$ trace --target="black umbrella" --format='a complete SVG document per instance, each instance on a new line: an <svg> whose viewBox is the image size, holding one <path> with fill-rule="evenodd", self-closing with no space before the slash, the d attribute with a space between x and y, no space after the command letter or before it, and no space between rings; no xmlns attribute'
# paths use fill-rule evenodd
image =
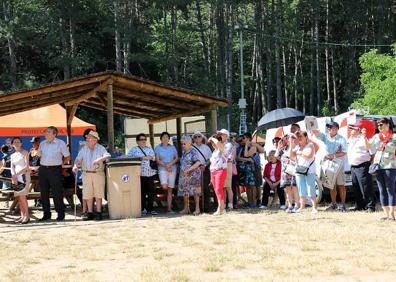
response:
<svg viewBox="0 0 396 282"><path fill-rule="evenodd" d="M290 108L280 108L282 109L277 109L270 112L269 112L260 119L257 126L257 130L265 130L267 129L281 127L289 125L293 123L297 123L305 118L305 115L301 112L297 110Z"/></svg>

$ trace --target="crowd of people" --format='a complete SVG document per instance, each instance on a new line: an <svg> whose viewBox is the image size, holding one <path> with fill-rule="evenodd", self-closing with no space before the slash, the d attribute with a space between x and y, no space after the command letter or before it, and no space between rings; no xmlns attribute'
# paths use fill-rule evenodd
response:
<svg viewBox="0 0 396 282"><path fill-rule="evenodd" d="M380 220L395 220L396 198L395 191L396 169L396 140L391 119L383 118L377 121L378 133L371 138L367 138L367 129L360 123L349 125L350 136L347 140L338 133L339 125L332 121L326 124L327 132L323 133L313 130L309 132L301 130L299 124L292 124L289 133L273 139L273 148L267 153L265 165L259 155L265 153L264 147L254 142L250 133L245 133L239 136L225 129L221 129L208 138L198 130L190 136L183 136L180 140L182 155L178 156L178 151L168 132L161 133L160 137L161 143L154 148L147 145L147 136L143 133L137 135L136 139L137 145L129 149L126 157L141 158L141 206L143 215L156 215L158 211L153 208L156 195L155 180L157 176L161 187L165 191L167 202L167 213L172 214L176 213L174 206L174 196L183 198L183 206L179 213L197 215L203 212L211 212L217 216L236 208L251 208L268 209L270 195L278 195L280 209L288 213L301 213L309 203L312 213L318 213L315 182L317 177L317 153L320 147L318 140L324 143L325 155L323 161L331 162L339 168L332 178L330 190L331 202L327 210L347 211L345 204L346 196L344 162L346 157L351 167L352 184L356 205L352 210L374 212L376 203L372 175L374 175L378 187L380 202L385 215ZM61 167L70 161L70 153L65 143L57 137L57 128L48 126L44 142L36 137L31 140L32 148L29 153L23 149L21 138L16 137L9 141L12 147L2 145L3 158L1 168L3 175L6 171L12 180L13 186L22 186L14 194L19 204L21 214L15 223L26 224L30 219L27 198L32 175L37 173L36 167L40 167L38 174L41 196L40 201L43 211L43 216L39 221L51 220L50 200L50 192L53 199L58 221L65 219ZM100 139L97 131L87 130L84 134L85 141L80 148L72 169L75 173L82 171L83 220L102 219L102 200L105 196L105 162L110 156L106 149L98 143ZM193 212L190 208L190 196L194 199ZM241 195L246 190L247 201L243 202ZM10 189L9 185L4 183L2 189ZM338 191L340 202L336 203Z"/></svg>

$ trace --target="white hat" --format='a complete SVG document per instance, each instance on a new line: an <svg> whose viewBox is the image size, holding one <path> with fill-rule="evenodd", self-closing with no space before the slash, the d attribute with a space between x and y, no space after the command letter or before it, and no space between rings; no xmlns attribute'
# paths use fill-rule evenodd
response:
<svg viewBox="0 0 396 282"><path fill-rule="evenodd" d="M86 136L91 136L97 139L98 140L100 140L98 133L95 131L91 130Z"/></svg>
<svg viewBox="0 0 396 282"><path fill-rule="evenodd" d="M194 137L195 136L199 136L197 135L202 136L204 135L198 130L195 130L192 136Z"/></svg>
<svg viewBox="0 0 396 282"><path fill-rule="evenodd" d="M217 133L220 133L228 136L227 137L231 136L230 135L229 131L225 129L221 129L220 131L217 131Z"/></svg>

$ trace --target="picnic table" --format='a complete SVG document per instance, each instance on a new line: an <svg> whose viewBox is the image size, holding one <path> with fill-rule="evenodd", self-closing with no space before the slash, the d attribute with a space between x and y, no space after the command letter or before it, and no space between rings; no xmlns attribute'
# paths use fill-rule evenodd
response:
<svg viewBox="0 0 396 282"><path fill-rule="evenodd" d="M64 180L63 184L64 190L64 196L69 204L72 205L74 204L74 197L73 199L75 181L75 177L72 171L72 165L62 165L63 171ZM31 182L29 190L29 194L27 196L27 200L35 200L40 199L40 190L38 174L39 167L30 167L31 171ZM0 202L4 202L13 201L9 209L10 212L14 211L18 203L14 196L14 191L8 189L6 190L1 190L0 198ZM7 182L12 182L12 178L2 177L0 175L0 181ZM82 193L81 189L77 189L77 195L79 198L80 202L82 202ZM52 194L49 195L52 197Z"/></svg>

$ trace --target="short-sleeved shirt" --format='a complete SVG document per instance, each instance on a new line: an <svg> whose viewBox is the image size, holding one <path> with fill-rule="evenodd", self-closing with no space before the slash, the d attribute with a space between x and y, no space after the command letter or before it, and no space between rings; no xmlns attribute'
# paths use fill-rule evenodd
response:
<svg viewBox="0 0 396 282"><path fill-rule="evenodd" d="M323 141L326 147L327 154L335 154L338 152L347 152L347 148L346 139L342 136L338 134L334 137L332 137L328 134L319 133L316 137L320 140Z"/></svg>
<svg viewBox="0 0 396 282"><path fill-rule="evenodd" d="M311 158L307 159L307 158L301 155L297 155L296 162L297 165L300 165L305 167L309 167L308 174L313 174L316 172L315 159L315 153ZM303 153L307 153L308 150L315 150L314 147L315 146L311 143L307 143L303 148L300 148L300 146L297 146L294 150L295 152L299 151Z"/></svg>
<svg viewBox="0 0 396 282"><path fill-rule="evenodd" d="M393 134L393 138L386 144L383 151L378 151L378 148L381 147L381 142L377 133L373 138L375 147L377 149L374 160L374 163L379 163L381 169L396 169L396 155L395 157L396 149L396 134Z"/></svg>
<svg viewBox="0 0 396 282"><path fill-rule="evenodd" d="M197 151L198 158L201 164L202 165L206 165L209 161L212 155L212 152L210 148L206 144L196 145L198 144L193 144L193 148ZM199 149L199 153L198 151Z"/></svg>
<svg viewBox="0 0 396 282"><path fill-rule="evenodd" d="M226 169L227 167L227 160L223 153L220 150L216 149L213 153L211 158L210 161L211 161L210 168L211 171Z"/></svg>
<svg viewBox="0 0 396 282"><path fill-rule="evenodd" d="M142 149L138 146L135 146L128 151L127 155L128 157L137 158L142 158L141 167L141 176L146 177L150 177L156 174L156 170L151 169L149 160L143 160L143 157L148 156L156 157L155 156L154 150L150 147L147 146ZM145 154L143 154L142 150L143 150Z"/></svg>
<svg viewBox="0 0 396 282"><path fill-rule="evenodd" d="M55 166L62 165L63 161L63 157L69 157L70 153L64 141L61 140L57 138L56 138L50 143L46 140L40 143L39 150L40 161L40 165L47 166Z"/></svg>
<svg viewBox="0 0 396 282"><path fill-rule="evenodd" d="M348 150L347 154L348 160L350 165L355 166L357 166L363 163L368 162L369 162L371 158L370 151L366 149L365 139L362 135L355 137L350 137L348 140Z"/></svg>
<svg viewBox="0 0 396 282"><path fill-rule="evenodd" d="M111 156L102 145L98 144L97 143L92 151L88 146L88 145L84 146L79 152L77 157L76 160L81 161L81 167L83 171L102 171L104 170L104 166L103 162L99 167L95 167L93 163L96 160L100 158L106 157L110 157Z"/></svg>
<svg viewBox="0 0 396 282"><path fill-rule="evenodd" d="M164 163L169 163L173 161L178 158L177 150L176 150L175 146L168 144L167 147L165 147L161 144L160 144L155 147L155 152L156 156L158 156L160 161ZM166 168L160 165L159 166L159 172L164 171L166 171ZM176 171L176 167L175 163L172 167L172 171Z"/></svg>

